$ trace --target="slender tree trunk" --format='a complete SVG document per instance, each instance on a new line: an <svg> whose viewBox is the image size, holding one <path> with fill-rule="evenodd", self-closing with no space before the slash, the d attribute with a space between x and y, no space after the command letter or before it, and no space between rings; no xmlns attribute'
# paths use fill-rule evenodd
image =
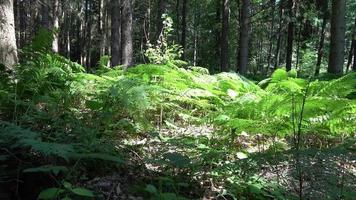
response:
<svg viewBox="0 0 356 200"><path fill-rule="evenodd" d="M222 26L221 45L221 71L227 71L229 66L228 67L229 61L228 63L229 57L228 41L229 25L229 0L222 0L223 5L222 6Z"/></svg>
<svg viewBox="0 0 356 200"><path fill-rule="evenodd" d="M121 4L120 0L111 0L112 11L111 12L111 66L113 67L121 64L121 25L120 21L121 11Z"/></svg>
<svg viewBox="0 0 356 200"><path fill-rule="evenodd" d="M322 60L323 54L323 50L325 37L326 31L326 27L328 19L328 2L323 2L323 10L322 8L323 16L322 26L321 28L320 37L317 56L317 61L315 71L315 76L318 76L320 72L320 68Z"/></svg>
<svg viewBox="0 0 356 200"><path fill-rule="evenodd" d="M241 5L242 7L240 27L240 48L239 53L240 51L238 66L238 72L243 75L247 74L249 47L249 34L250 24L249 20L250 6L250 0L242 0L242 4Z"/></svg>
<svg viewBox="0 0 356 200"><path fill-rule="evenodd" d="M344 56L345 34L346 27L345 12L345 8L346 4L345 0L332 0L332 6L331 29L331 34L330 49L329 56L328 73L337 74L343 74Z"/></svg>
<svg viewBox="0 0 356 200"><path fill-rule="evenodd" d="M352 70L355 71L355 67L356 61L355 62L356 56L355 58L356 54L355 56L356 50L355 51L356 43L356 17L355 20L353 31L351 44L349 53L348 60L346 68L346 72L348 72L349 69L352 62L352 58L354 60Z"/></svg>
<svg viewBox="0 0 356 200"><path fill-rule="evenodd" d="M274 0L270 0L270 3L272 7L271 14L271 30L269 39L270 39L269 43L269 47L267 59L267 68L266 72L268 73L268 72L270 68L272 58L273 42L275 31L274 32L275 18L275 9L276 1Z"/></svg>
<svg viewBox="0 0 356 200"><path fill-rule="evenodd" d="M133 0L123 0L122 19L121 23L122 31L122 42L121 40L122 48L122 64L126 67L124 68L131 67L133 64Z"/></svg>
<svg viewBox="0 0 356 200"><path fill-rule="evenodd" d="M13 0L1 0L0 3L0 63L5 65L6 68L11 69L17 62L17 50L16 41L15 28L14 15Z"/></svg>
<svg viewBox="0 0 356 200"><path fill-rule="evenodd" d="M294 33L294 27L293 16L294 18L293 9L294 4L293 0L288 0L288 9L289 15L288 32L287 39L286 56L286 70L289 71L291 70L292 66L293 47Z"/></svg>
<svg viewBox="0 0 356 200"><path fill-rule="evenodd" d="M157 36L156 34L156 39L158 40L163 28L163 21L162 16L166 11L166 4L167 4L166 0L159 0L158 5L157 15L156 30L157 28L156 32Z"/></svg>
<svg viewBox="0 0 356 200"><path fill-rule="evenodd" d="M183 0L182 17L182 28L181 43L183 50L183 61L186 57L186 30L187 22L186 24L187 12L187 0Z"/></svg>
<svg viewBox="0 0 356 200"><path fill-rule="evenodd" d="M54 32L53 37L52 48L53 52L58 53L59 51L59 38L58 40L59 32L59 0L53 0L53 9L52 13L53 30Z"/></svg>
<svg viewBox="0 0 356 200"><path fill-rule="evenodd" d="M279 3L279 23L278 27L277 40L275 58L275 62L274 69L276 70L279 66L280 54L280 50L282 34L282 26L283 18L282 20L283 14L283 6L284 0L281 0Z"/></svg>
<svg viewBox="0 0 356 200"><path fill-rule="evenodd" d="M176 0L176 23L175 21L176 25L176 30L177 42L178 44L181 40L180 39L180 13L181 15L180 8L180 0Z"/></svg>

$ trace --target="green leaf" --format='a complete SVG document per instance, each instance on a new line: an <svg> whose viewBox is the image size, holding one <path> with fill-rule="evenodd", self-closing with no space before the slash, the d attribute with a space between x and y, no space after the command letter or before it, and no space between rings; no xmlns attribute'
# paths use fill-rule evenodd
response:
<svg viewBox="0 0 356 200"><path fill-rule="evenodd" d="M90 197L94 197L94 193L91 191L87 189L83 188L75 188L71 190L74 194L81 196Z"/></svg>
<svg viewBox="0 0 356 200"><path fill-rule="evenodd" d="M47 189L46 189L40 192L39 196L38 194L38 199L45 199L43 200L49 199L53 199L57 198L60 194L64 192L64 190L59 188L49 188Z"/></svg>
<svg viewBox="0 0 356 200"><path fill-rule="evenodd" d="M147 185L146 186L145 191L146 191L152 194L157 194L158 192L157 188L153 185L149 184Z"/></svg>
<svg viewBox="0 0 356 200"><path fill-rule="evenodd" d="M55 174L55 175L59 175L57 174L62 171L64 172L65 171L69 171L67 170L69 169L64 166L57 166L45 165L47 166L43 166L32 168L28 168L22 171L25 173L32 173L41 172L46 173L51 172Z"/></svg>
<svg viewBox="0 0 356 200"><path fill-rule="evenodd" d="M100 110L103 106L104 105L100 102L92 100L88 100L87 102L86 100L86 106L92 110Z"/></svg>
<svg viewBox="0 0 356 200"><path fill-rule="evenodd" d="M186 167L190 164L190 160L189 157L186 156L176 152L172 152L174 153L167 153L163 155L164 158L168 160L171 165L172 163L172 165L180 168L185 167Z"/></svg>
<svg viewBox="0 0 356 200"><path fill-rule="evenodd" d="M244 159L248 158L247 154L246 154L242 152L237 152L236 155L238 159Z"/></svg>

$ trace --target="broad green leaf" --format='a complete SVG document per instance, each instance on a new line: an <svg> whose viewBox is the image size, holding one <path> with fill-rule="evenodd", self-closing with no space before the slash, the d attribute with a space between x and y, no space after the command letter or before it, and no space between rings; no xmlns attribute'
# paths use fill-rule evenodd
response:
<svg viewBox="0 0 356 200"><path fill-rule="evenodd" d="M83 188L75 188L71 190L74 194L81 196L90 197L94 197L94 193L91 191L87 189Z"/></svg>
<svg viewBox="0 0 356 200"><path fill-rule="evenodd" d="M43 200L45 200L56 199L60 194L64 192L64 190L59 188L49 188L47 189L46 189L40 192L39 196L38 194L38 199Z"/></svg>

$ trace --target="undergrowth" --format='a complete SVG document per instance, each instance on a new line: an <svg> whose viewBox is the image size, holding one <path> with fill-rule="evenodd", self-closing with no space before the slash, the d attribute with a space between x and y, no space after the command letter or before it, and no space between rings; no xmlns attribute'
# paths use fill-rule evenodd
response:
<svg viewBox="0 0 356 200"><path fill-rule="evenodd" d="M93 198L96 193L80 186L82 181L121 167L129 162L130 156L126 152L124 141L129 138L140 138L163 127L173 127L194 124L209 124L215 128L215 133L209 138L205 137L176 139L160 137L165 143L190 147L191 151L186 155L182 153L164 154L163 160L169 160L158 165L168 166L167 170L176 168L192 177L213 177L217 181L226 184L227 189L218 194L239 199L253 195L257 198L283 198L280 190L274 189L276 185L251 175L246 175L243 169L252 167L258 163L245 164L239 161L249 156L251 152L236 143L238 137L245 134L281 139L279 143L270 144L272 157L277 152L290 149L288 142L295 138L296 114L301 112L303 98L305 98L304 112L301 124L303 148L312 147L323 148L355 136L356 102L355 103L356 73L351 73L335 80L307 80L298 78L295 72L288 73L282 69L276 70L269 79L264 80L257 84L235 73L223 73L212 75L204 68L194 67L179 67L170 62L161 65L151 64L139 65L124 71L120 68L106 68L104 64L94 73L86 73L83 67L49 51L50 41L34 39L34 43L23 50L24 62L19 64L13 73L1 73L0 98L0 185L7 186L7 192L17 196L26 192L21 189L29 186L24 180L30 174L45 174L45 185L40 180L33 195L41 199L72 198ZM154 199L179 199L179 192L167 193L157 189L158 185L148 184L145 188L146 193ZM172 170L166 177L174 177L177 170ZM45 39L46 31L37 36ZM269 188L272 192L267 192L264 188ZM308 92L305 97L305 91L308 86ZM187 187L182 182L180 187ZM209 172L202 176L203 171Z"/></svg>

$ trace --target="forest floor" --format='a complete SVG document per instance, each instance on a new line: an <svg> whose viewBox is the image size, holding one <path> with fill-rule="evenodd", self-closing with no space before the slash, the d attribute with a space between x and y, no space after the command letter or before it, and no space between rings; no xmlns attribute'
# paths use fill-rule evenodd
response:
<svg viewBox="0 0 356 200"><path fill-rule="evenodd" d="M103 192L103 199L147 199L143 196L138 195L147 183L167 182L176 185L178 189L172 192L183 194L191 199L234 199L224 192L226 192L225 186L230 177L217 179L209 172L214 168L227 169L229 165L239 163L244 175L273 183L284 190L283 196L287 199L291 194L296 197L300 194L300 179L302 183L302 193L303 199L355 199L355 196L344 196L340 194L355 194L356 188L356 154L354 153L355 145L354 141L341 143L331 148L309 148L300 152L300 163L296 165L294 152L290 149L272 154L269 151L274 139L270 138L265 138L261 135L251 136L247 133L243 133L231 141L235 145L244 147L249 156L236 151L232 153L239 155L237 160L228 155L221 157L215 165L205 166L199 160L206 155L200 151L196 150L198 146L205 150L199 142L201 138L214 140L214 128L206 125L188 125L184 127L173 127L162 129L158 132L149 134L144 138L128 141L127 149L132 153L132 165L120 171L108 176L98 177L86 183L87 187ZM189 155L189 161L184 160L188 157L179 157L177 165L182 165L178 169L169 165L162 167L169 153L174 157L177 152L181 155ZM197 163L193 169L188 170L184 167L184 162ZM286 141L278 141L288 145ZM255 199L251 197L247 199Z"/></svg>

